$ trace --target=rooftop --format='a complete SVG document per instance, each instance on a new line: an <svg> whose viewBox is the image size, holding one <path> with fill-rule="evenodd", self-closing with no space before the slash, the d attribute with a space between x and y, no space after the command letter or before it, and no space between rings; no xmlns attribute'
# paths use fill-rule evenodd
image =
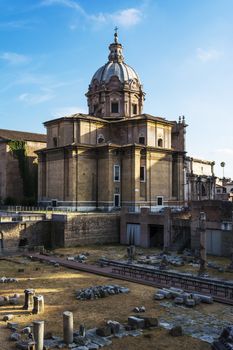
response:
<svg viewBox="0 0 233 350"><path fill-rule="evenodd" d="M42 142L46 143L47 142L47 138L45 134L40 134L27 132L10 130L2 129L0 129L0 139L7 140L7 141L11 140L24 141L29 141Z"/></svg>

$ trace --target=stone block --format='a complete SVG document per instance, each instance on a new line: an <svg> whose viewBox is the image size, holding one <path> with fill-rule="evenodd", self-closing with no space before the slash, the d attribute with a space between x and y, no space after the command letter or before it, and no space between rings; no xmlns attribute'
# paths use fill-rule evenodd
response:
<svg viewBox="0 0 233 350"><path fill-rule="evenodd" d="M171 292L170 291L165 289L162 289L158 291L158 293L164 295L164 296L166 299L170 299L172 296Z"/></svg>
<svg viewBox="0 0 233 350"><path fill-rule="evenodd" d="M105 325L107 326L100 327L96 329L96 334L99 336L103 337L107 337L111 335L112 333L112 329L110 325Z"/></svg>
<svg viewBox="0 0 233 350"><path fill-rule="evenodd" d="M144 320L144 328L157 327L159 324L159 322L157 318L153 317L143 316L138 317Z"/></svg>
<svg viewBox="0 0 233 350"><path fill-rule="evenodd" d="M185 305L189 307L193 307L197 304L196 303L194 299L186 299L185 301Z"/></svg>
<svg viewBox="0 0 233 350"><path fill-rule="evenodd" d="M128 319L128 324L131 326L135 327L136 329L140 329L145 328L145 323L144 319L137 317L133 316L129 316Z"/></svg>
<svg viewBox="0 0 233 350"><path fill-rule="evenodd" d="M9 338L11 341L19 341L21 339L21 335L19 333L15 332L11 334Z"/></svg>
<svg viewBox="0 0 233 350"><path fill-rule="evenodd" d="M165 296L164 294L156 293L155 292L154 299L157 300L162 300L166 297Z"/></svg>
<svg viewBox="0 0 233 350"><path fill-rule="evenodd" d="M3 316L3 321L9 321L13 319L14 317L14 315L12 314L8 314Z"/></svg>
<svg viewBox="0 0 233 350"><path fill-rule="evenodd" d="M88 349L91 350L98 350L99 349L99 345L94 343L90 343L89 345L88 343Z"/></svg>
<svg viewBox="0 0 233 350"><path fill-rule="evenodd" d="M169 334L175 337L181 336L183 335L183 331L181 326L174 326L169 332Z"/></svg>
<svg viewBox="0 0 233 350"><path fill-rule="evenodd" d="M109 320L108 322L107 320L107 325L111 327L111 333L114 334L119 333L120 329L120 323L116 321L113 321Z"/></svg>
<svg viewBox="0 0 233 350"><path fill-rule="evenodd" d="M199 297L201 301L201 302L209 304L212 304L213 303L213 299L212 296L203 295L203 294L202 294L197 293L193 294L194 299L195 297Z"/></svg>
<svg viewBox="0 0 233 350"><path fill-rule="evenodd" d="M179 304L180 305L184 303L184 301L183 297L178 297L178 296L174 299L174 303L177 304Z"/></svg>
<svg viewBox="0 0 233 350"><path fill-rule="evenodd" d="M18 329L18 323L12 322L7 322L7 328L12 329L10 330L14 330Z"/></svg>

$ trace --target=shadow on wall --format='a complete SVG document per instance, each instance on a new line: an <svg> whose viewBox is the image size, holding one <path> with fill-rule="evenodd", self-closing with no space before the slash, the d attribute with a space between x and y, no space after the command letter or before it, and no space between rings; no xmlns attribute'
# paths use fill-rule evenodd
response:
<svg viewBox="0 0 233 350"><path fill-rule="evenodd" d="M51 221L46 221L28 222L18 222L0 223L0 253L3 252L17 251L20 248L27 246L31 247L38 246L43 246L47 249L51 249Z"/></svg>

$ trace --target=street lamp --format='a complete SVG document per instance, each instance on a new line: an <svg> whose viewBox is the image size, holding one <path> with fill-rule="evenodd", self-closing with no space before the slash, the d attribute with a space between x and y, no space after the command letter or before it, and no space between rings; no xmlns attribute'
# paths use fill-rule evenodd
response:
<svg viewBox="0 0 233 350"><path fill-rule="evenodd" d="M220 165L223 169L223 180L224 178L224 172L225 162L221 162Z"/></svg>

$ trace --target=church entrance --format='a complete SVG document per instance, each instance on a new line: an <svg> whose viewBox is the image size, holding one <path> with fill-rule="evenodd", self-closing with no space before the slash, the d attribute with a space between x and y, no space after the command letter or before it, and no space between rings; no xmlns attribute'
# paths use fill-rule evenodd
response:
<svg viewBox="0 0 233 350"><path fill-rule="evenodd" d="M150 235L150 247L156 247L160 249L163 249L164 243L164 229L163 225L150 225L149 229Z"/></svg>

